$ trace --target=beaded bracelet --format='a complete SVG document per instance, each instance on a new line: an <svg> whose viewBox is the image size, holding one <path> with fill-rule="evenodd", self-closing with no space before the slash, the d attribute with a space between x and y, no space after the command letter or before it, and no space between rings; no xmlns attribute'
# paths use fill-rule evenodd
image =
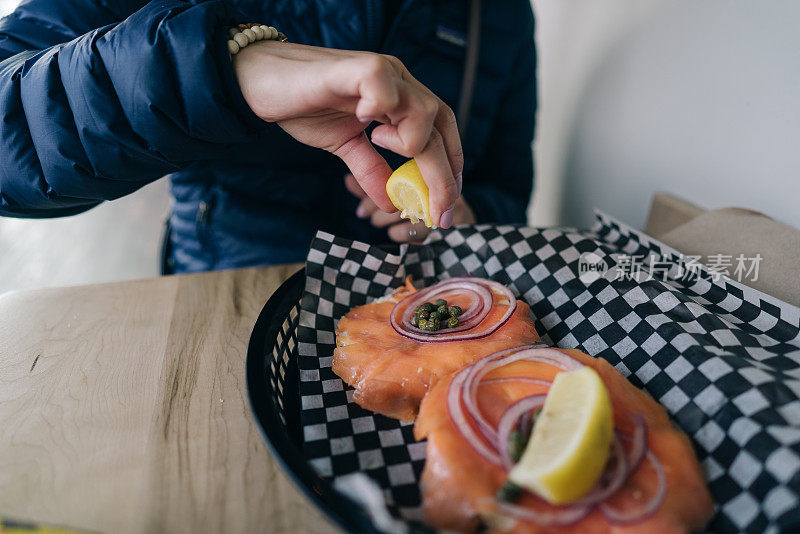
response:
<svg viewBox="0 0 800 534"><path fill-rule="evenodd" d="M283 42L287 41L286 36L273 27L254 23L240 24L236 27L230 28L228 32L229 40L227 41L229 52L233 55L237 53L249 44L261 40L273 40Z"/></svg>

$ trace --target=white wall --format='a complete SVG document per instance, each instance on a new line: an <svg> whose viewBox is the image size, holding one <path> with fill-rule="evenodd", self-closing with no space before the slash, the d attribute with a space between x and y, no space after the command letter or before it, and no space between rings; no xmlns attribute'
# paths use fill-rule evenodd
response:
<svg viewBox="0 0 800 534"><path fill-rule="evenodd" d="M0 16L4 16L12 11L20 2L20 0L0 0Z"/></svg>
<svg viewBox="0 0 800 534"><path fill-rule="evenodd" d="M539 53L540 111L536 143L537 187L530 215L535 225L563 224L584 225L591 221L591 207L597 206L636 226L643 226L653 191L664 190L708 208L738 205L761 211L800 228L800 48L800 2L789 0L738 1L721 0L535 0Z"/></svg>

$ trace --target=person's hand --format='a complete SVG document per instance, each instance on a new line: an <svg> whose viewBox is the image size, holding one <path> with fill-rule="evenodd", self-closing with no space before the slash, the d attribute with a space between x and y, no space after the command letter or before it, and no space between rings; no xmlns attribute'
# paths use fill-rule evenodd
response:
<svg viewBox="0 0 800 534"><path fill-rule="evenodd" d="M345 177L345 185L352 194L361 200L356 211L358 217L364 219L369 218L372 226L386 228L390 239L396 242L405 242L420 243L427 237L430 231L423 223L413 224L407 220L401 218L399 212L387 213L381 211L378 207L367 195L352 175L348 174ZM473 212L464 199L459 196L454 207L453 224L474 224L476 220Z"/></svg>
<svg viewBox="0 0 800 534"><path fill-rule="evenodd" d="M361 187L378 208L388 213L396 211L385 191L385 185L391 173L390 167L374 148L374 144L417 161L430 193L429 207L432 220L442 227L449 226L459 193L456 178L460 179L463 168L463 154L454 114L450 108L411 75L399 60L393 57L367 52L346 51L270 41L259 41L248 46L233 56L233 67L245 100L256 115L266 121L275 122L296 139L304 144L326 150L340 157L348 167ZM374 120L382 123L373 130L370 141L363 130Z"/></svg>

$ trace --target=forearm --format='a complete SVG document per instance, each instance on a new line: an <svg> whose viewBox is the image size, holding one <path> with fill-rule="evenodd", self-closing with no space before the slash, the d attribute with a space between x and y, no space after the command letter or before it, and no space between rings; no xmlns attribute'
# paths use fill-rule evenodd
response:
<svg viewBox="0 0 800 534"><path fill-rule="evenodd" d="M69 214L124 195L191 162L221 157L232 143L251 141L261 123L243 102L234 79L225 42L226 25L234 24L236 16L222 1L195 5L174 0L148 4L121 22L90 31L65 44L57 44L44 50L19 52L0 63L0 112L5 122L0 134L0 215L41 217ZM18 32L12 37L15 44L23 41Z"/></svg>

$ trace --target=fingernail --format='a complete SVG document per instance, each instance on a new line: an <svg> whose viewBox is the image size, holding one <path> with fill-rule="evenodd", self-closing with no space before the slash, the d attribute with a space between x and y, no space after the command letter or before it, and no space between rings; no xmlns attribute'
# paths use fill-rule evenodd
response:
<svg viewBox="0 0 800 534"><path fill-rule="evenodd" d="M461 195L463 182L463 173L458 173L455 177L455 179L458 191L458 194Z"/></svg>
<svg viewBox="0 0 800 534"><path fill-rule="evenodd" d="M389 150L388 147L387 147L379 141L373 138L371 140L372 144L373 144L379 147Z"/></svg>
<svg viewBox="0 0 800 534"><path fill-rule="evenodd" d="M366 209L365 209L363 205L359 204L357 208L356 213L357 217L362 219L367 217Z"/></svg>
<svg viewBox="0 0 800 534"><path fill-rule="evenodd" d="M452 224L454 212L453 208L450 208L441 215L439 223L440 227L445 229L450 227Z"/></svg>
<svg viewBox="0 0 800 534"><path fill-rule="evenodd" d="M364 118L359 118L359 121L364 124L368 124L374 121L376 119L372 117L362 117Z"/></svg>

